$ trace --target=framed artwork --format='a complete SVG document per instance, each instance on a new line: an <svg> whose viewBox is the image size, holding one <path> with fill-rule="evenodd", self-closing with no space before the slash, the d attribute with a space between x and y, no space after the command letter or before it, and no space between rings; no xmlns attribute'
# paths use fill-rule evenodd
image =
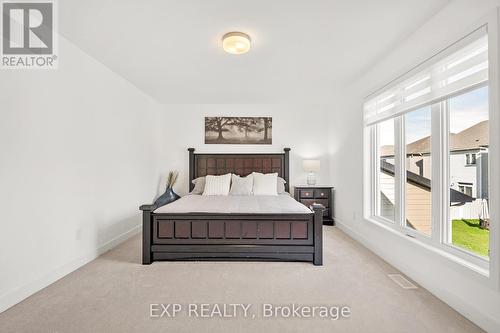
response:
<svg viewBox="0 0 500 333"><path fill-rule="evenodd" d="M272 117L205 117L205 144L272 144Z"/></svg>

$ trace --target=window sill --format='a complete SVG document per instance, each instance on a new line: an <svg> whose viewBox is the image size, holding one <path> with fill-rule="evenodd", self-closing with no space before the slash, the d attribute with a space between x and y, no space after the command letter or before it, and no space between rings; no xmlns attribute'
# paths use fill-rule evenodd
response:
<svg viewBox="0 0 500 333"><path fill-rule="evenodd" d="M428 244L416 238L410 237L390 227L387 223L380 220L375 217L371 216L372 217L365 217L366 220L390 232L395 235L420 246L449 260L465 268L478 274L483 278L489 279L490 276L489 263L487 268L483 267L451 253L445 250Z"/></svg>

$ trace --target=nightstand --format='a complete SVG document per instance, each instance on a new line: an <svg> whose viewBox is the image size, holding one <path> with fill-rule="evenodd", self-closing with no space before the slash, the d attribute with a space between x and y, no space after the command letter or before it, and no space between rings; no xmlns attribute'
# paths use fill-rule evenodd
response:
<svg viewBox="0 0 500 333"><path fill-rule="evenodd" d="M334 225L333 216L333 186L307 186L294 186L294 198L303 204L308 207L314 203L319 203L326 207L326 209L323 214L323 224L328 225Z"/></svg>

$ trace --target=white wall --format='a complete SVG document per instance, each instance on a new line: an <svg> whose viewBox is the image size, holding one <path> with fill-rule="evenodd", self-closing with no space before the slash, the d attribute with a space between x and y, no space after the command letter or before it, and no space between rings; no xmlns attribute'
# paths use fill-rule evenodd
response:
<svg viewBox="0 0 500 333"><path fill-rule="evenodd" d="M327 184L330 169L327 154L328 106L314 105L160 105L66 40L60 38L60 69L53 71L4 71L0 77L1 96L0 154L0 259L2 270L0 277L0 312L11 306L84 264L139 230L140 218L138 206L143 203L150 203L164 188L165 177L169 170L180 170L181 176L176 188L179 195L187 192L188 147L194 147L201 152L282 152L284 147L291 147L291 185L304 184L306 175L302 170L302 158L318 158L322 163L317 182ZM204 145L204 116L273 116L273 145Z"/></svg>
<svg viewBox="0 0 500 333"><path fill-rule="evenodd" d="M342 112L330 113L330 129L331 175L332 183L336 187L335 214L338 225L386 260L405 273L481 327L491 332L500 332L500 293L488 287L486 279L473 271L434 252L409 239L395 234L363 219L363 134L362 103L365 96L407 71L417 64L448 44L450 38L466 31L471 24L490 12L496 6L500 5L500 1L461 0L452 2L396 48L362 77L344 90L337 98L338 102L335 107Z"/></svg>
<svg viewBox="0 0 500 333"><path fill-rule="evenodd" d="M159 179L158 161L160 139L154 127L157 119L158 105L143 93L65 40L59 38L59 70L5 70L0 73L0 218L0 312L94 258L98 254L139 230L140 216L138 208L140 204L151 201Z"/></svg>
<svg viewBox="0 0 500 333"><path fill-rule="evenodd" d="M291 147L290 158L290 185L305 184L307 174L302 169L302 159L321 159L321 170L317 177L318 184L329 184L328 136L327 132L329 127L327 121L328 113L331 107L326 105L246 104L188 104L186 105L164 105L162 121L163 131L162 147L164 147L162 158L162 165L163 177L170 170L178 170L180 174L179 181L174 190L180 194L185 194L188 189L188 153L187 148L192 147L198 152L282 152L284 147ZM204 145L204 116L270 116L274 119L272 131L273 145Z"/></svg>

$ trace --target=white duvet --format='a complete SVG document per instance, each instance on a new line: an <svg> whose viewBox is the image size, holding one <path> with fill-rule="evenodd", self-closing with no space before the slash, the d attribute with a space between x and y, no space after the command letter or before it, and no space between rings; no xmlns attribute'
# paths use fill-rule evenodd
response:
<svg viewBox="0 0 500 333"><path fill-rule="evenodd" d="M292 214L298 214L311 213L310 209L295 200L288 194L281 194L283 195L269 196L250 195L248 196L214 196L192 195L187 195L181 198L176 201L156 209L153 213L240 213L263 214L273 214L277 213Z"/></svg>

